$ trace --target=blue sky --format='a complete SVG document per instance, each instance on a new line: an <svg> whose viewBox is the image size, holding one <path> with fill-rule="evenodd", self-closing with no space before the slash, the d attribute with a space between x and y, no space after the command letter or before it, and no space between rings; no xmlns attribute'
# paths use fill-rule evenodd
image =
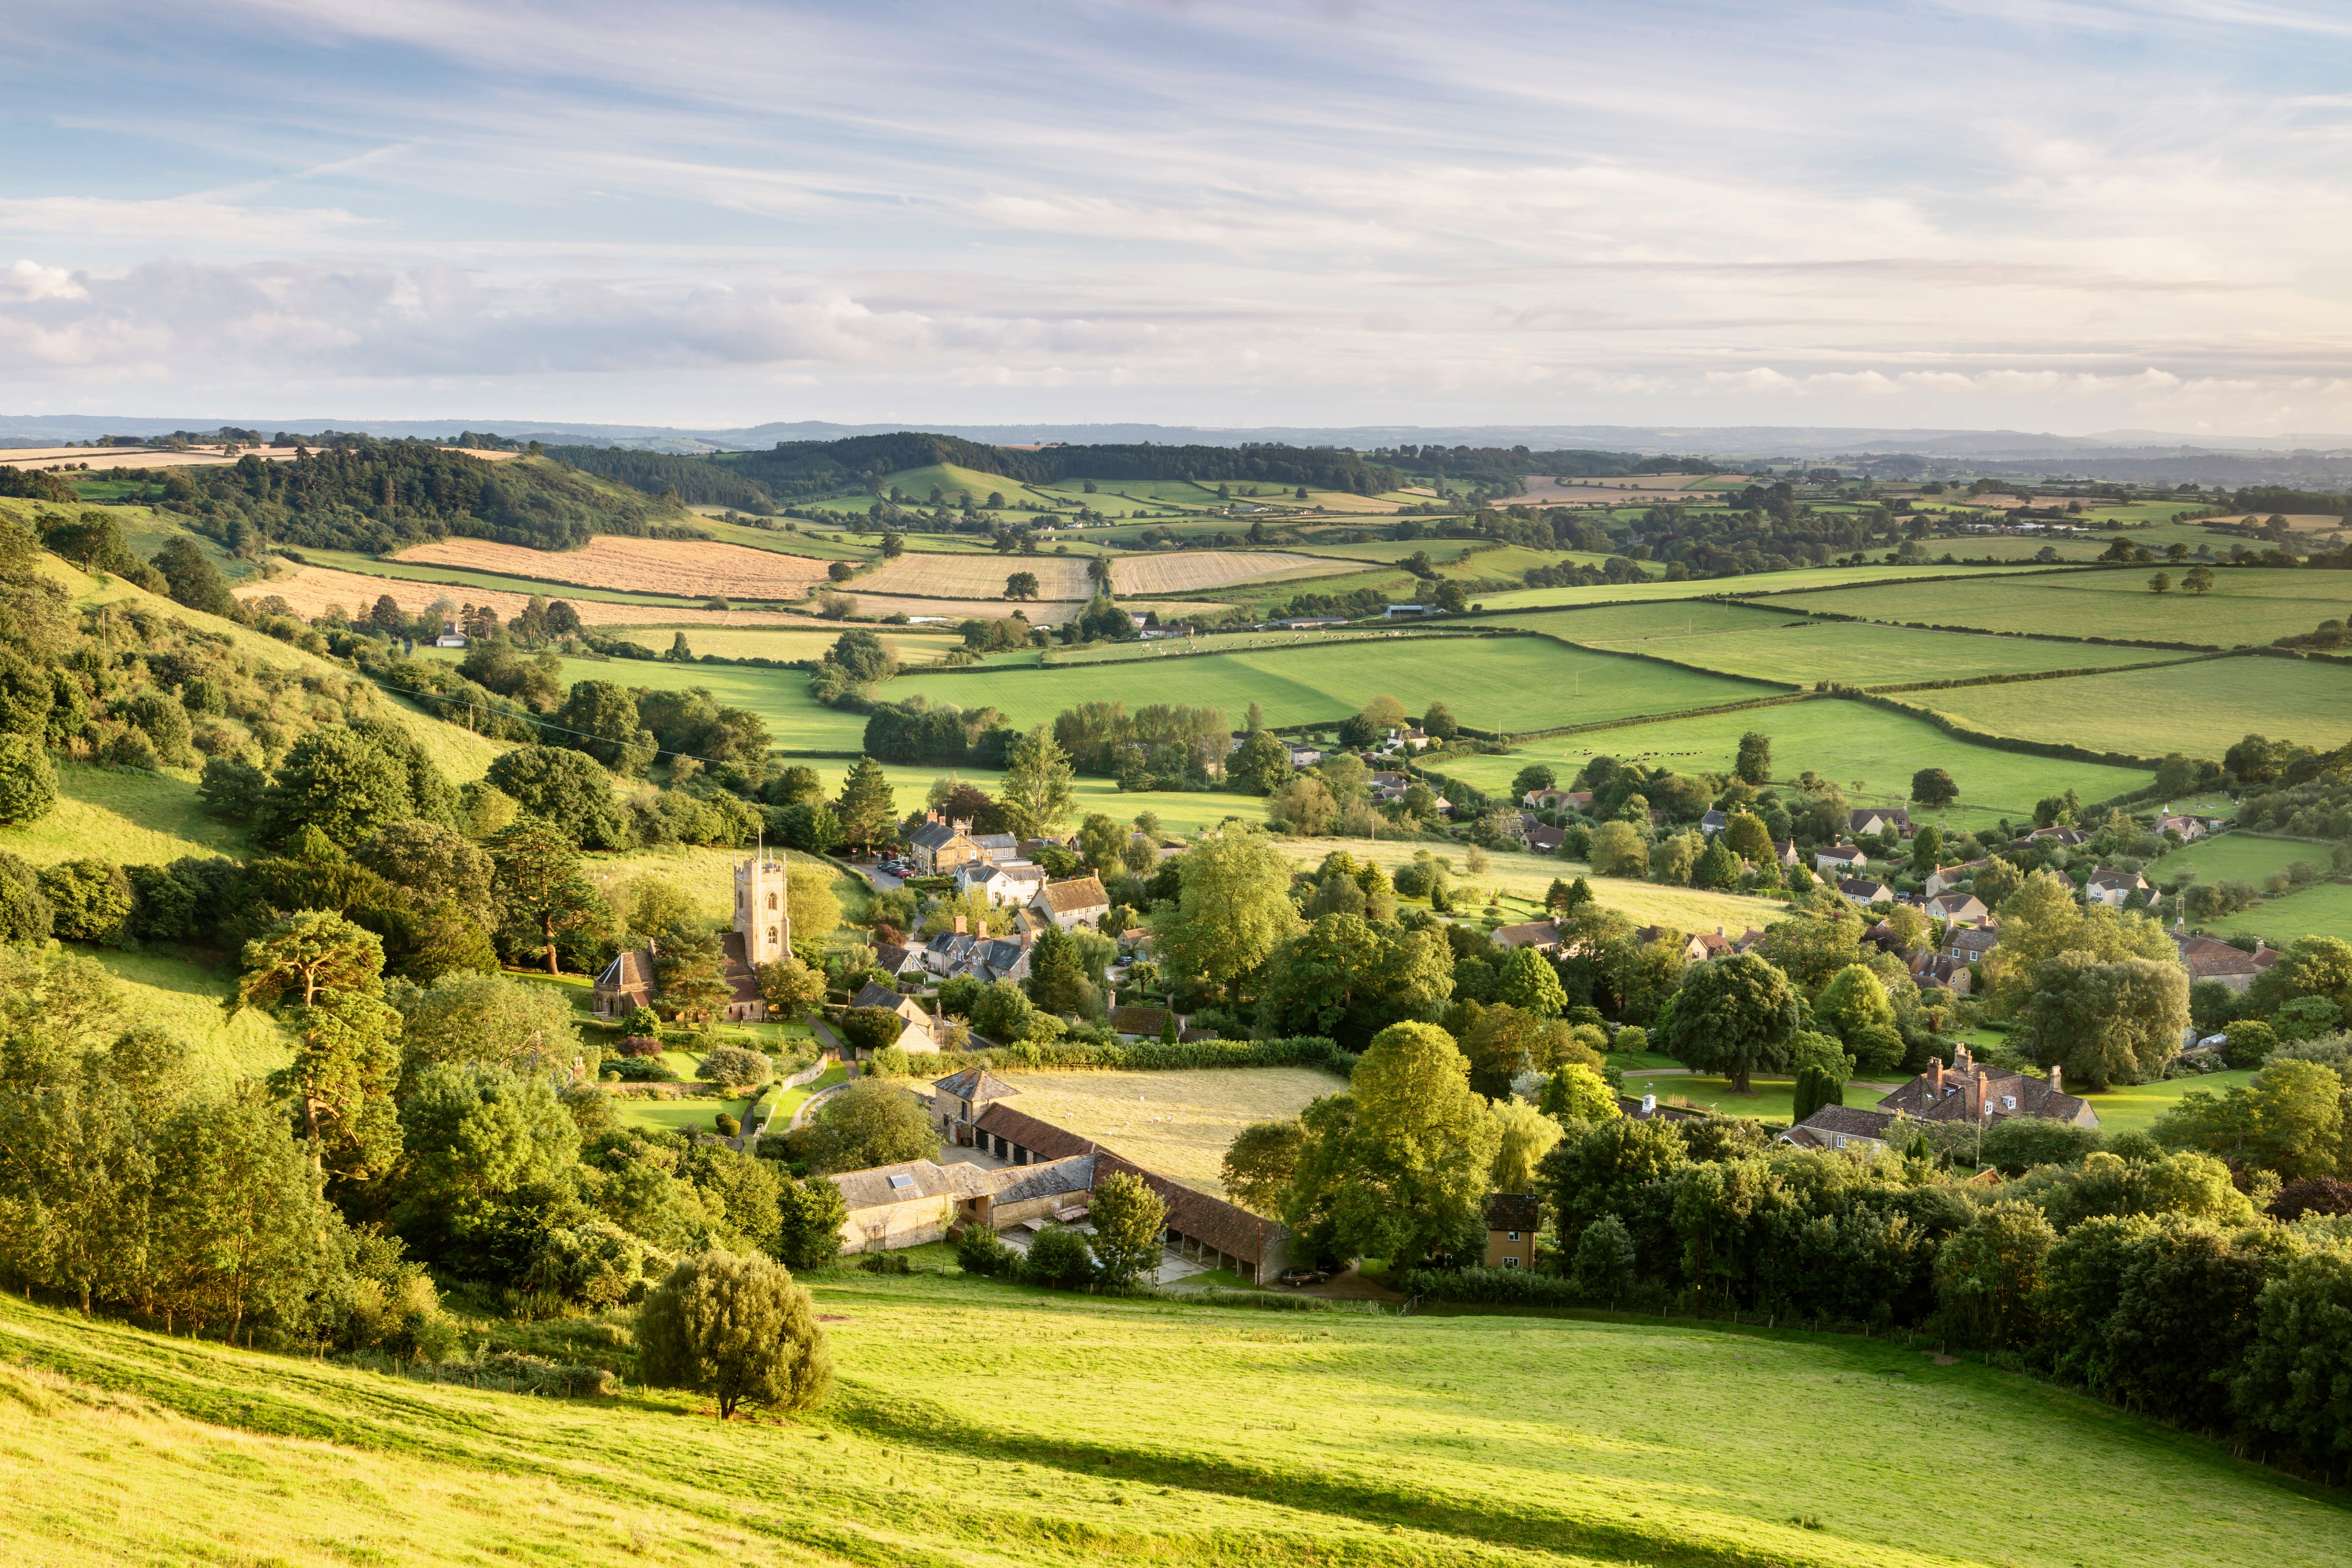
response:
<svg viewBox="0 0 2352 1568"><path fill-rule="evenodd" d="M1843 5L1223 3L967 5L260 3L53 5L11 16L12 85L0 110L0 411L607 419L698 426L805 418L950 422L1849 424L2266 434L2352 430L2352 6L2276 0Z"/></svg>

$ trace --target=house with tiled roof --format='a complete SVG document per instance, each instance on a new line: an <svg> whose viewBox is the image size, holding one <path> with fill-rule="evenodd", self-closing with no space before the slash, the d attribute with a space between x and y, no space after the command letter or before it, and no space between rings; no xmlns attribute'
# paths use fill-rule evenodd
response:
<svg viewBox="0 0 2352 1568"><path fill-rule="evenodd" d="M1530 947L1548 954L1559 952L1560 935L1556 921L1546 920L1500 926L1491 933L1491 939L1496 945L1507 949Z"/></svg>
<svg viewBox="0 0 2352 1568"><path fill-rule="evenodd" d="M1540 1203L1535 1194L1498 1193L1488 1194L1483 1209L1487 1238L1484 1266L1488 1268L1533 1268L1536 1262L1535 1237L1540 1226Z"/></svg>
<svg viewBox="0 0 2352 1568"><path fill-rule="evenodd" d="M955 893L960 897L977 889L992 905L1027 904L1049 879L1045 868L1021 858L1008 857L1000 861L976 859L957 867Z"/></svg>
<svg viewBox="0 0 2352 1568"><path fill-rule="evenodd" d="M1864 868L1867 862L1867 852L1854 845L1836 845L1817 848L1814 853L1814 868L1817 872L1843 876Z"/></svg>
<svg viewBox="0 0 2352 1568"><path fill-rule="evenodd" d="M926 820L908 836L909 853L921 875L938 875L951 872L959 867L983 859L981 848L970 835L971 824L968 820L948 820L933 810L927 815Z"/></svg>
<svg viewBox="0 0 2352 1568"><path fill-rule="evenodd" d="M935 1020L912 998L870 979L852 998L848 1005L853 1009L874 1009L892 1012L901 1022L900 1035L892 1044L909 1053L935 1053L939 1048L935 1034Z"/></svg>
<svg viewBox="0 0 2352 1568"><path fill-rule="evenodd" d="M1989 925L1975 927L1956 927L1948 932L1942 954L1960 963L1979 963L1999 944L1998 928Z"/></svg>
<svg viewBox="0 0 2352 1568"><path fill-rule="evenodd" d="M1969 880L1990 863L1989 857L1935 868L1924 881L1924 891L1932 898L1954 889L1963 881Z"/></svg>
<svg viewBox="0 0 2352 1568"><path fill-rule="evenodd" d="M2134 893L2147 894L2153 890L2145 877L2137 873L2112 870L2094 872L2087 879L2084 888L2085 900L2116 910L2122 909Z"/></svg>
<svg viewBox="0 0 2352 1568"><path fill-rule="evenodd" d="M1112 1008L1108 1017L1112 1030L1125 1039L1159 1039L1174 1017L1168 1008L1138 1005L1125 1005Z"/></svg>
<svg viewBox="0 0 2352 1568"><path fill-rule="evenodd" d="M655 948L650 942L646 949L618 953L596 977L592 991L592 1007L597 1016L607 1018L625 1017L639 1006L650 1005L655 993Z"/></svg>
<svg viewBox="0 0 2352 1568"><path fill-rule="evenodd" d="M2157 816L2154 825L2155 831L2160 834L2169 832L2177 834L2186 842L2206 836L2207 826L2203 820L2196 816L2172 814L2168 811Z"/></svg>
<svg viewBox="0 0 2352 1568"><path fill-rule="evenodd" d="M1636 942L1645 945L1670 941L1679 947L1687 962L1696 963L1704 961L1708 955L1707 946L1697 938L1662 926L1653 925L1636 928L1633 933Z"/></svg>
<svg viewBox="0 0 2352 1568"><path fill-rule="evenodd" d="M1890 1113L1830 1104L1815 1110L1811 1115L1780 1134L1780 1141L1804 1148L1840 1149L1881 1149L1886 1145L1888 1131L1898 1119Z"/></svg>
<svg viewBox="0 0 2352 1568"><path fill-rule="evenodd" d="M1957 996L1967 996L1973 989L1973 976L1967 963L1937 952L1922 952L1912 954L1906 962L1915 984L1923 989L1932 986L1943 989Z"/></svg>
<svg viewBox="0 0 2352 1568"><path fill-rule="evenodd" d="M1846 879L1838 883L1839 891L1851 901L1864 908L1882 901L1892 901L1895 892L1889 885L1869 879Z"/></svg>
<svg viewBox="0 0 2352 1568"><path fill-rule="evenodd" d="M1524 792L1521 805L1535 810L1557 809L1576 805L1575 798L1570 793L1556 789L1536 789ZM1589 800L1589 793L1585 798Z"/></svg>
<svg viewBox="0 0 2352 1568"><path fill-rule="evenodd" d="M1925 910L1932 919L1969 925L1980 924L1990 918L1990 912L1981 901L1969 893L1951 892L1928 896L1924 905Z"/></svg>
<svg viewBox="0 0 2352 1568"><path fill-rule="evenodd" d="M1903 837L1912 837L1914 827L1906 809L1898 807L1855 808L1849 812L1848 833L1856 837L1878 837L1891 826Z"/></svg>
<svg viewBox="0 0 2352 1568"><path fill-rule="evenodd" d="M2021 1117L2056 1121L2090 1129L2098 1126L2097 1113L2084 1100L2063 1092L2060 1068L2052 1068L2046 1079L1978 1066L1966 1045L1957 1047L1951 1068L1932 1058L1927 1070L1881 1099L1880 1110L1899 1112L1922 1121L1990 1122Z"/></svg>
<svg viewBox="0 0 2352 1568"><path fill-rule="evenodd" d="M1109 910L1109 901L1099 877L1089 876L1061 882L1048 882L1039 889L1028 906L1066 931L1082 924L1092 925Z"/></svg>
<svg viewBox="0 0 2352 1568"><path fill-rule="evenodd" d="M1735 951L1735 943L1728 938L1724 927L1719 926L1714 933L1696 932L1692 939L1700 947L1706 958L1717 958L1728 955Z"/></svg>
<svg viewBox="0 0 2352 1568"><path fill-rule="evenodd" d="M2189 972L2192 984L2209 980L2219 982L2235 993L2243 994L2266 965L2259 963L2257 953L2239 948L2231 943L2210 937L2187 935L2176 929L2174 934L2181 963Z"/></svg>
<svg viewBox="0 0 2352 1568"><path fill-rule="evenodd" d="M1018 1096L1020 1090L983 1068L971 1068L933 1082L933 1120L945 1142L968 1147L973 1143L971 1126L982 1111L1000 1100Z"/></svg>
<svg viewBox="0 0 2352 1568"><path fill-rule="evenodd" d="M1561 851L1566 842L1566 831L1559 827L1538 825L1527 829L1524 836L1528 849L1533 853L1556 855Z"/></svg>

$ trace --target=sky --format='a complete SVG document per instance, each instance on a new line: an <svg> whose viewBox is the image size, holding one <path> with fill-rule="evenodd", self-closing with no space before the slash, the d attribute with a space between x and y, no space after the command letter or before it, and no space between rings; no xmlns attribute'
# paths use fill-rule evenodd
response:
<svg viewBox="0 0 2352 1568"><path fill-rule="evenodd" d="M1190 425L1768 424L2271 435L2352 431L2352 14L2343 0L1880 0L1860 5L1578 0L1529 4L1145 0L994 5L848 4L213 0L205 5L85 3L10 7L11 83L0 116L0 413L602 420L706 427L802 419L921 424L1132 420Z"/></svg>

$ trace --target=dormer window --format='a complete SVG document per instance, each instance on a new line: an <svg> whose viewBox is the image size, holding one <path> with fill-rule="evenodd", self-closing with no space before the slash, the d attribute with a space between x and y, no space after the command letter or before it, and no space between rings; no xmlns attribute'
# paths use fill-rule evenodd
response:
<svg viewBox="0 0 2352 1568"><path fill-rule="evenodd" d="M2016 1097L2004 1095L2002 1099L2003 1109L2013 1111L2016 1110L2018 1102Z"/></svg>

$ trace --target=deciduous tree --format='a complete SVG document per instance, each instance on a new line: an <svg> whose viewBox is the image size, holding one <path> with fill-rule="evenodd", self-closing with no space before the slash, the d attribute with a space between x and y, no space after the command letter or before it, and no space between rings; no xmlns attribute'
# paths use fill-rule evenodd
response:
<svg viewBox="0 0 2352 1568"><path fill-rule="evenodd" d="M783 1267L763 1258L706 1251L682 1260L647 1297L636 1318L639 1373L650 1384L706 1393L717 1398L721 1419L730 1419L740 1405L748 1402L779 1411L801 1410L817 1402L830 1385L833 1365L808 1293Z"/></svg>
<svg viewBox="0 0 2352 1568"><path fill-rule="evenodd" d="M1652 1035L1668 1053L1691 1069L1730 1077L1733 1093L1748 1094L1750 1073L1784 1068L1801 1015L1801 1003L1787 976L1764 959L1748 952L1708 960L1687 967Z"/></svg>

